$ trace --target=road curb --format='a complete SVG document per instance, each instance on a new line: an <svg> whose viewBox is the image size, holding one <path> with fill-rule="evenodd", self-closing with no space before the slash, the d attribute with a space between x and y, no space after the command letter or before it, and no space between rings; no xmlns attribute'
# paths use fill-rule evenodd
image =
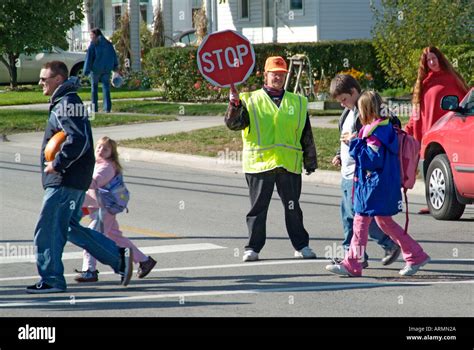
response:
<svg viewBox="0 0 474 350"><path fill-rule="evenodd" d="M223 172L226 173L243 174L241 163L233 159L225 159L230 154L222 154L222 157L209 157L192 155L148 150L135 148L119 147L120 158L125 162L132 161L139 161L164 164L175 166L181 166L194 169ZM340 186L341 180L340 173L336 171L320 170L315 170L317 171L309 176L303 175L303 182L317 184L321 185ZM408 194L424 196L425 192L424 182L418 179L413 189L408 191Z"/></svg>

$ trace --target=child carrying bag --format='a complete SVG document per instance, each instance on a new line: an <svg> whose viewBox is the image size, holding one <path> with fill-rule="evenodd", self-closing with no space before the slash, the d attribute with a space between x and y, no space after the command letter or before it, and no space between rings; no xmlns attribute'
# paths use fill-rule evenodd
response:
<svg viewBox="0 0 474 350"><path fill-rule="evenodd" d="M416 176L420 155L419 155L421 144L412 136L407 134L406 132L396 125L392 126L397 136L399 148L398 156L400 164L400 179L401 181L400 186L403 192L406 210L406 220L404 230L406 235L408 228L409 220L408 207L407 190L413 188L416 182ZM382 122L387 119L379 119L366 128L362 129L359 134L359 137L364 138L369 137L378 126Z"/></svg>
<svg viewBox="0 0 474 350"><path fill-rule="evenodd" d="M405 233L407 233L409 220L408 209L407 190L413 188L416 182L416 175L418 167L418 163L420 158L420 144L413 136L409 135L403 130L397 127L393 127L398 137L399 149L400 172L401 180L401 187L403 191L406 209L406 214Z"/></svg>
<svg viewBox="0 0 474 350"><path fill-rule="evenodd" d="M97 198L102 207L104 207L109 213L114 215L123 212L125 209L128 213L128 208L127 208L130 197L130 194L124 182L122 174L118 174L105 186L101 188L97 189Z"/></svg>

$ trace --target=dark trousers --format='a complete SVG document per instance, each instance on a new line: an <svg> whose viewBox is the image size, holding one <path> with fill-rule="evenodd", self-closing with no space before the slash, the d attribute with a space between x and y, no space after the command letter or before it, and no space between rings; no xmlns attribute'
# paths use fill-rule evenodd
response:
<svg viewBox="0 0 474 350"><path fill-rule="evenodd" d="M302 182L301 175L290 173L279 169L262 173L253 174L247 173L245 174L250 194L251 208L246 218L249 234L249 241L245 248L253 250L258 253L264 246L266 239L266 225L267 213L274 189L275 183L285 211L285 219L287 231L293 246L297 251L309 245L309 236L303 225L303 215L299 204L299 200L301 192Z"/></svg>

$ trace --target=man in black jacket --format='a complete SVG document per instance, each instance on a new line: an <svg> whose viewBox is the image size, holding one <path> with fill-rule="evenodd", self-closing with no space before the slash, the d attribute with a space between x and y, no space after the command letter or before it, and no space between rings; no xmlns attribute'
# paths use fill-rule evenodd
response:
<svg viewBox="0 0 474 350"><path fill-rule="evenodd" d="M310 121L307 112L307 98L284 91L285 76L288 72L286 63L281 56L267 57L264 74L265 80L264 88L248 93L238 94L233 86L231 90L231 100L224 120L230 130L243 130L242 135L244 144L243 155L243 167L250 194L251 208L246 218L249 234L249 240L246 246L242 261L254 261L259 259L258 255L266 241L266 218L275 183L285 210L285 219L287 231L295 251L294 256L299 259L316 258L316 255L309 246L309 236L303 225L303 214L299 204L302 185L301 171L304 166L307 176L317 169L316 151Z"/></svg>
<svg viewBox="0 0 474 350"><path fill-rule="evenodd" d="M115 272L122 275L122 285L128 285L132 272L132 251L128 248L120 248L111 240L99 232L81 226L79 222L82 216L81 208L85 194L91 182L95 161L91 128L87 112L77 92L79 81L75 76L68 79L68 70L65 64L59 61L45 63L41 71L39 85L43 86L43 95L51 96L48 120L41 150L42 185L45 191L41 213L35 231L34 239L37 250L37 268L41 278L39 282L27 288L27 293L36 294L65 292L66 288L62 255L67 240L85 249L103 263L111 266ZM44 150L49 140L59 131L66 133L66 139L53 161L46 162Z"/></svg>

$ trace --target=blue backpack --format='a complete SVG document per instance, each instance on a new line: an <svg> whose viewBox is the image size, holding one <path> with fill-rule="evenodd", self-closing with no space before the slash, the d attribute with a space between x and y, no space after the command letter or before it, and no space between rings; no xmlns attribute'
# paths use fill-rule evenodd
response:
<svg viewBox="0 0 474 350"><path fill-rule="evenodd" d="M105 186L97 190L97 197L100 203L109 213L114 215L122 212L125 210L128 212L127 206L130 198L130 194L123 180L122 174L118 174Z"/></svg>

